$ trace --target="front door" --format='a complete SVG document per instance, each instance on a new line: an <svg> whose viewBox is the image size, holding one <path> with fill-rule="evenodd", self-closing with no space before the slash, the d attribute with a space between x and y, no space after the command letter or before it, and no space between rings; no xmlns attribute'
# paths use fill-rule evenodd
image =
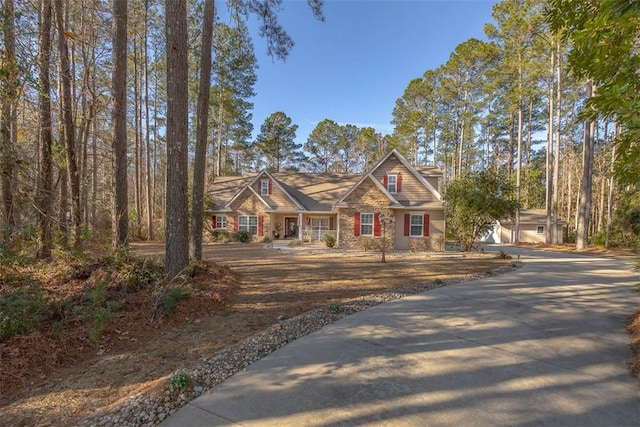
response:
<svg viewBox="0 0 640 427"><path fill-rule="evenodd" d="M298 233L297 222L297 218L293 217L291 218L285 218L285 238L290 237L297 238Z"/></svg>

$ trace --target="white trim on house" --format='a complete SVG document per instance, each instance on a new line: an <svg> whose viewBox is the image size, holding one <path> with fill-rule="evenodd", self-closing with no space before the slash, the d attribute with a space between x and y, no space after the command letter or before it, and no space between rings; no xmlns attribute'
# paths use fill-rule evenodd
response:
<svg viewBox="0 0 640 427"><path fill-rule="evenodd" d="M375 213L371 212L361 212L360 214L359 212L360 218L360 236L374 236L375 232ZM363 220L363 215L370 215L371 217L371 223L367 223L365 224ZM371 226L371 233L364 233L363 230L363 226L367 225L365 226Z"/></svg>
<svg viewBox="0 0 640 427"><path fill-rule="evenodd" d="M380 160L365 174L347 191L343 197L339 199L335 206L336 207L342 207L341 205L352 192L362 184L367 177L371 178L389 199L396 205L402 206L383 184L374 177L374 172L387 160L393 155L401 162L403 166L423 184L427 189L433 193L440 202L442 201L442 195L417 171L395 148Z"/></svg>
<svg viewBox="0 0 640 427"><path fill-rule="evenodd" d="M262 179L261 176L265 175L271 180L272 184L276 186L279 189L302 211L306 211L305 207L282 186L277 179L275 179L267 170L263 170L257 174L256 177L249 182L248 186L253 187L258 179Z"/></svg>
<svg viewBox="0 0 640 427"><path fill-rule="evenodd" d="M253 185L247 185L240 190L223 208L222 210L231 210L231 206L236 199L247 189L256 195L261 202L268 208L271 209L271 207L263 198L253 187Z"/></svg>

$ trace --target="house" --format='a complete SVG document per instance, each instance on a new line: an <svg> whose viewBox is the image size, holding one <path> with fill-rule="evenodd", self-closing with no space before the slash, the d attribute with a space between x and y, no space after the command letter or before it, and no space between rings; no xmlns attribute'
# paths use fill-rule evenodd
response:
<svg viewBox="0 0 640 427"><path fill-rule="evenodd" d="M214 202L213 210L209 211L212 228L230 231L246 230L260 239L265 236L275 239L297 239L311 242L321 240L326 233L334 233L339 248L356 249L374 240L387 239L389 249L406 250L419 247L439 250L443 248L445 226L444 205L437 186L442 174L436 167L413 167L398 151L394 150L386 155L367 172L363 174L272 172L263 171L255 175L242 177L217 177L208 194Z"/></svg>
<svg viewBox="0 0 640 427"><path fill-rule="evenodd" d="M518 241L524 243L546 243L547 218L545 209L524 209L520 211L520 231ZM515 242L516 230L516 225L514 220L497 221L493 229L488 236L481 240L488 243L511 243ZM557 226L558 243L563 243L563 230L566 225L566 221L559 220Z"/></svg>

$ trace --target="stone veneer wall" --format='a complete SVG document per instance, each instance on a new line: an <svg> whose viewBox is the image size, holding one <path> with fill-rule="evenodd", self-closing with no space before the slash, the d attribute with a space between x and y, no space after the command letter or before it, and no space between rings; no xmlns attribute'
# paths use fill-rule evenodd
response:
<svg viewBox="0 0 640 427"><path fill-rule="evenodd" d="M359 240L364 238L371 239L371 236L354 236L354 217L355 213L373 213L377 212L387 214L394 212L388 208L390 201L386 195L369 179L365 179L348 197L345 201L349 207L340 209L340 238L339 247L345 249L359 249ZM394 227L387 227L386 234L388 239L394 240ZM381 236L375 239L382 239Z"/></svg>
<svg viewBox="0 0 640 427"><path fill-rule="evenodd" d="M268 236L272 239L271 215L265 212L266 206L252 193L248 190L245 190L231 205L232 212L227 213L227 230L230 232L234 232L234 223L236 215L254 215L263 216L263 236ZM262 236L256 236L256 240L262 239Z"/></svg>

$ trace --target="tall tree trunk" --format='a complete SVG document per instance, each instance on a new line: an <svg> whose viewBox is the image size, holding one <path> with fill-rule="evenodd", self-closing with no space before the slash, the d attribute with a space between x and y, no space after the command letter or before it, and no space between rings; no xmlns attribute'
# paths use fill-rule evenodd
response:
<svg viewBox="0 0 640 427"><path fill-rule="evenodd" d="M515 124L514 113L512 112L510 113L509 128L508 151L507 162L507 173L508 179L511 179L513 174L513 170L515 147Z"/></svg>
<svg viewBox="0 0 640 427"><path fill-rule="evenodd" d="M72 77L69 59L69 51L65 32L63 3L62 0L54 0L54 6L58 30L58 48L60 57L61 101L63 134L67 166L68 181L71 192L71 240L73 247L80 248L81 240L81 219L80 196L80 183L76 157L75 133L73 115L73 103L71 85L72 81Z"/></svg>
<svg viewBox="0 0 640 427"><path fill-rule="evenodd" d="M208 129L209 101L211 73L211 55L213 31L214 9L214 0L205 0L200 67L200 77L197 110L196 149L194 163L193 196L192 209L192 236L193 258L198 261L202 259L202 253L204 198L205 177Z"/></svg>
<svg viewBox="0 0 640 427"><path fill-rule="evenodd" d="M140 90L140 79L138 61L139 61L137 35L133 37L133 84L134 94L133 98L134 102L134 130L135 152L134 156L135 182L134 190L135 208L136 212L135 217L135 234L138 238L141 237L142 232L141 228L142 224L142 153L141 126L141 113Z"/></svg>
<svg viewBox="0 0 640 427"><path fill-rule="evenodd" d="M218 90L218 105L217 109L218 113L218 123L216 135L217 142L216 143L216 158L215 176L222 176L223 154L223 148L222 146L224 126L224 98L222 90Z"/></svg>
<svg viewBox="0 0 640 427"><path fill-rule="evenodd" d="M17 97L17 77L18 69L16 61L15 30L15 13L13 0L5 0L2 5L3 40L4 44L3 55L3 75L1 79L2 91L2 99L0 133L0 177L2 194L3 216L3 222L0 226L2 230L2 240L7 241L17 224L17 210L15 197L16 185L16 163L14 122L15 101Z"/></svg>
<svg viewBox="0 0 640 427"><path fill-rule="evenodd" d="M583 250L588 247L589 225L592 197L593 152L595 121L586 120L584 126L583 159L583 167L579 198L579 207L577 219L576 250ZM594 94L594 83L590 80L587 85L587 98L591 98Z"/></svg>
<svg viewBox="0 0 640 427"><path fill-rule="evenodd" d="M608 134L608 120L605 120L604 129L604 133L602 149L602 164L600 168L600 177L599 182L600 196L600 200L598 208L598 218L596 232L601 233L605 226L605 205L607 181L606 175L607 173L606 171L607 167L605 159L609 141Z"/></svg>
<svg viewBox="0 0 640 427"><path fill-rule="evenodd" d="M188 160L187 156L188 144L188 92L187 25L186 0L165 0L166 21L167 63L167 176L166 211L166 249L165 264L167 279L173 279L187 266L189 257L188 210Z"/></svg>
<svg viewBox="0 0 640 427"><path fill-rule="evenodd" d="M557 74L556 97L556 126L555 133L556 131L554 158L553 175L553 189L551 214L553 218L552 231L552 240L554 244L558 244L560 241L560 236L558 236L559 211L558 207L559 191L559 172L560 150L561 124L561 112L562 90L562 54L560 41L558 40L556 45L557 47Z"/></svg>
<svg viewBox="0 0 640 427"><path fill-rule="evenodd" d="M58 180L60 184L60 196L58 221L59 225L59 229L64 238L64 243L68 245L69 235L69 222L70 218L69 205L69 195L68 174L66 169L58 169Z"/></svg>
<svg viewBox="0 0 640 427"><path fill-rule="evenodd" d="M555 51L552 45L550 56L551 65L550 70L549 93L549 107L548 126L545 163L546 181L545 206L546 210L546 244L551 244L553 241L553 236L556 231L552 225L552 182L553 176L552 163L553 141L554 131L553 127L554 115L554 94L555 79L554 75L555 71Z"/></svg>
<svg viewBox="0 0 640 427"><path fill-rule="evenodd" d="M150 129L150 111L149 92L148 69L149 65L148 54L148 20L149 0L145 0L144 47L144 66L145 98L145 135L146 157L146 190L147 194L146 198L147 204L147 241L153 240L153 192L152 181L151 158Z"/></svg>
<svg viewBox="0 0 640 427"><path fill-rule="evenodd" d="M38 63L39 93L39 143L40 151L39 156L38 193L36 199L39 223L36 258L41 259L50 259L52 243L51 220L53 213L53 187L52 164L52 147L53 143L52 132L50 91L51 93L49 68L51 51L51 0L40 0L39 21L39 46Z"/></svg>
<svg viewBox="0 0 640 427"><path fill-rule="evenodd" d="M114 215L114 248L128 245L129 231L128 204L127 159L127 142L126 115L127 103L126 90L127 68L127 16L128 10L127 1L113 0L114 31L113 36L113 74L112 78L113 108L113 144L115 177L114 194L115 198Z"/></svg>
<svg viewBox="0 0 640 427"><path fill-rule="evenodd" d="M606 229L605 236L605 248L609 248L612 223L613 197L614 196L615 186L614 173L616 157L616 146L615 141L617 136L618 128L617 122L615 125L612 148L610 168L609 186L608 190L607 211Z"/></svg>
<svg viewBox="0 0 640 427"><path fill-rule="evenodd" d="M531 152L532 138L533 108L533 102L530 98L528 109L527 135L527 139L525 145L525 184L526 182L525 191L525 202L524 207L528 209L530 206L531 185L529 181L530 173Z"/></svg>
<svg viewBox="0 0 640 427"><path fill-rule="evenodd" d="M521 193L521 169L522 163L521 159L522 155L523 125L522 96L522 90L523 86L522 81L522 59L521 54L519 51L518 80L518 86L519 90L518 101L518 118L517 141L517 164L516 187L516 200L518 204L520 203ZM519 205L516 211L515 226L515 237L513 240L514 243L519 243L520 233L520 208Z"/></svg>
<svg viewBox="0 0 640 427"><path fill-rule="evenodd" d="M464 92L464 97L462 114L460 132L460 140L458 154L458 166L457 168L458 172L458 176L462 176L463 172L462 173L463 159L464 142L465 134L465 125L467 105L468 94L468 90L466 88Z"/></svg>

